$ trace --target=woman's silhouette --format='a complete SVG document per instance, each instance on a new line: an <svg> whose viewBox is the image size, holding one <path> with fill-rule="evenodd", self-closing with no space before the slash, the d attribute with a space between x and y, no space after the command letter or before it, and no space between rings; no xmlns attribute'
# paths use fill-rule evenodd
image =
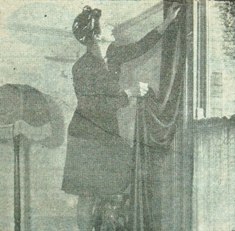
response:
<svg viewBox="0 0 235 231"><path fill-rule="evenodd" d="M105 203L100 203L97 207L97 201L109 201L111 207L114 200L110 200L111 196L123 194L128 185L131 162L131 148L119 137L118 124L116 114L119 109L128 105L128 96L143 96L147 93L148 89L147 85L133 87L125 91L121 91L118 82L122 64L138 57L142 55L152 48L160 39L164 31L172 21L177 16L178 10L171 9L164 23L150 32L138 42L125 45L119 45L115 43L115 39L111 32L113 28L109 25L100 28L100 24L101 10L86 6L81 14L78 15L73 24L73 32L77 40L87 47L87 51L74 65L72 69L74 87L78 103L77 108L68 129L67 155L66 159L62 189L67 193L78 195L78 226L79 230L92 230L94 226L96 230L100 230L100 225L103 221L98 221L102 216L98 213L95 222L93 218L95 204L100 212L104 212L104 207ZM115 215L111 211L109 217L115 224ZM109 231L114 229L107 225Z"/></svg>

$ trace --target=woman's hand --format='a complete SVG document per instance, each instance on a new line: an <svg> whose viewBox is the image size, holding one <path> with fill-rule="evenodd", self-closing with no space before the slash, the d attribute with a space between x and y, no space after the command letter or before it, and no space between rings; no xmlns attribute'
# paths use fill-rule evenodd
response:
<svg viewBox="0 0 235 231"><path fill-rule="evenodd" d="M140 82L139 82L140 96L145 96L147 93L149 89L148 83Z"/></svg>
<svg viewBox="0 0 235 231"><path fill-rule="evenodd" d="M181 7L180 9L180 4L175 2L176 3L171 4L173 5L168 9L166 20L165 18L166 23L170 24L177 16L179 11L180 11Z"/></svg>
<svg viewBox="0 0 235 231"><path fill-rule="evenodd" d="M31 140L38 141L44 140L45 138L50 137L52 133L50 124L46 124L42 126L38 127L35 127L30 125L23 120L19 120L15 122L14 127L14 136L20 135L21 134Z"/></svg>
<svg viewBox="0 0 235 231"><path fill-rule="evenodd" d="M129 98L130 97L141 97L145 96L149 89L148 83L139 82L137 85L133 86L130 88L126 90L125 91Z"/></svg>
<svg viewBox="0 0 235 231"><path fill-rule="evenodd" d="M158 31L161 33L163 33L168 27L172 22L174 20L175 20L181 8L180 9L180 4L178 3L173 3L171 7L168 9L167 16L162 24L158 27Z"/></svg>

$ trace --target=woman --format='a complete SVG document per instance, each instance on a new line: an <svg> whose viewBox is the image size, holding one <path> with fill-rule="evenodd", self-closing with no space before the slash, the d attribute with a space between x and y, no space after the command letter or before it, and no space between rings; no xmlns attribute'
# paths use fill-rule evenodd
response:
<svg viewBox="0 0 235 231"><path fill-rule="evenodd" d="M78 226L79 230L92 230L94 226L96 230L101 230L102 219L105 217L111 221L106 226L106 230L124 230L124 221L117 222L114 210L118 208L122 197L118 196L124 193L129 183L129 174L131 167L131 149L123 139L119 136L118 125L116 114L119 109L128 105L128 97L133 96L143 96L147 93L148 89L145 84L140 85L124 91L120 90L118 83L122 64L138 57L145 53L154 46L161 37L164 31L176 16L179 9L175 10L171 9L164 23L150 32L143 38L137 42L126 45L118 46L112 33L112 26L106 25L101 33L100 23L101 11L97 9L92 10L90 6L85 6L83 11L75 20L73 26L73 32L77 40L87 47L87 52L74 65L72 69L74 87L78 102L78 105L68 129L67 155L66 159L62 189L67 193L79 196L78 203ZM98 212L94 221L94 216L95 206Z"/></svg>

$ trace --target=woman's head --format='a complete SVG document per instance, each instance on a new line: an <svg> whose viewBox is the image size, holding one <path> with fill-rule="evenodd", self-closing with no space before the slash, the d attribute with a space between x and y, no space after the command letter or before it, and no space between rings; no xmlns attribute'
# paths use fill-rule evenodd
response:
<svg viewBox="0 0 235 231"><path fill-rule="evenodd" d="M84 45L88 46L93 44L97 41L107 41L111 42L114 41L114 36L113 38L112 31L113 27L111 25L103 24L102 27L102 34L101 31L100 20L101 14L101 10L99 9L93 9L89 6L85 6L83 9L82 13L81 13L75 18L72 29L73 29L73 33L77 40Z"/></svg>

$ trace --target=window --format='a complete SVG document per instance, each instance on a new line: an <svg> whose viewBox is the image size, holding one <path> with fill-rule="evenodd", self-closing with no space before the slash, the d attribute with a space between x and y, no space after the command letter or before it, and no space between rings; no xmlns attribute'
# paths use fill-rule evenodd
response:
<svg viewBox="0 0 235 231"><path fill-rule="evenodd" d="M194 85L195 97L194 101L195 113L194 117L198 119L205 117L215 117L230 116L235 114L235 88L232 86L235 86L235 52L234 39L235 33L234 26L235 22L234 18L235 12L235 2L229 1L214 1L216 0L204 1L200 0L195 2L194 13L194 38L195 44L194 65L195 69L194 78Z"/></svg>

